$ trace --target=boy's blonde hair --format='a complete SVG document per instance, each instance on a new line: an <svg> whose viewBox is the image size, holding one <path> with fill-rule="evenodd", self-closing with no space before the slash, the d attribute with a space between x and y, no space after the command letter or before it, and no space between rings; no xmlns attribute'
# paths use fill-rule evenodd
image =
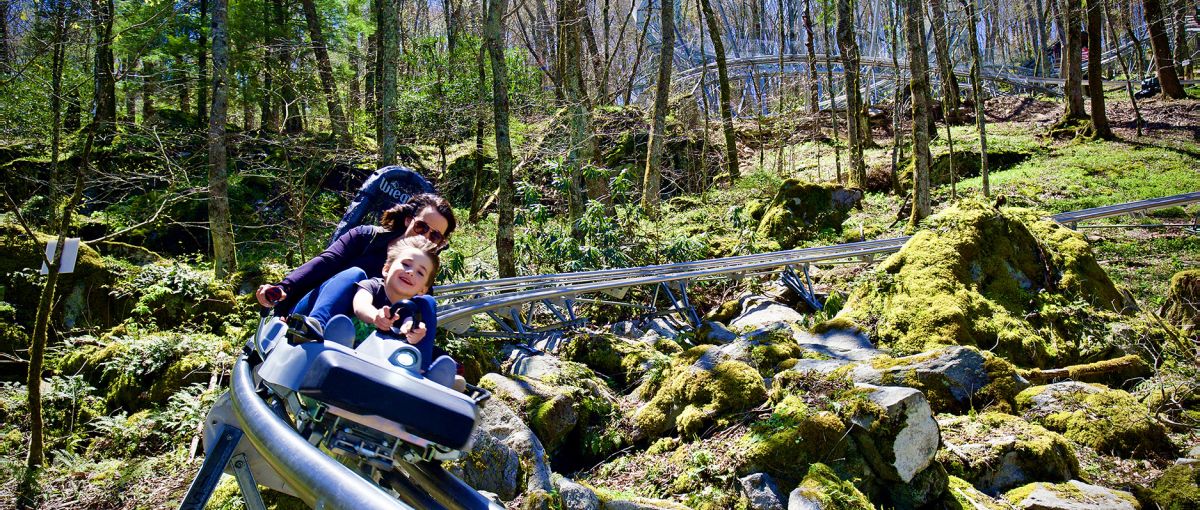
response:
<svg viewBox="0 0 1200 510"><path fill-rule="evenodd" d="M390 265L396 260L400 258L403 251L410 248L420 251L430 259L432 265L429 269L429 273L426 278L427 288L432 289L436 277L440 267L439 246L422 236L410 236L394 241L387 251L386 265Z"/></svg>

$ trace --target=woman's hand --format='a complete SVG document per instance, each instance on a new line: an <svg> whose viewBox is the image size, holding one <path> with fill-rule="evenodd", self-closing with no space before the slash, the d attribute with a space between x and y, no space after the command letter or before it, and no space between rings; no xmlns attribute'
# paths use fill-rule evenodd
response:
<svg viewBox="0 0 1200 510"><path fill-rule="evenodd" d="M392 326L397 317L391 312L390 307L385 306L385 307L377 309L371 321L375 327L381 331L391 331Z"/></svg>
<svg viewBox="0 0 1200 510"><path fill-rule="evenodd" d="M411 344L417 344L424 339L426 332L425 324L423 322L414 325L413 319L409 317L404 320L404 321L400 328L400 333L405 335L407 340Z"/></svg>
<svg viewBox="0 0 1200 510"><path fill-rule="evenodd" d="M280 301L286 299L287 295L281 286L277 285L264 284L257 289L255 294L259 304L265 308L272 308Z"/></svg>

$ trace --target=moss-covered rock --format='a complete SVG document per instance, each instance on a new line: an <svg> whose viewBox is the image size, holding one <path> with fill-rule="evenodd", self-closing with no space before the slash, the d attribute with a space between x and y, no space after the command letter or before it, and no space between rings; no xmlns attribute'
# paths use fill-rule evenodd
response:
<svg viewBox="0 0 1200 510"><path fill-rule="evenodd" d="M842 224L849 215L849 211L858 205L862 198L862 192L858 190L849 190L833 184L819 184L806 182L795 179L788 179L781 184L780 188L762 213L762 217L757 230L759 236L775 240L784 249L793 248L798 242L810 238L820 231L826 229L841 233Z"/></svg>
<svg viewBox="0 0 1200 510"><path fill-rule="evenodd" d="M1193 269L1179 272L1172 276L1166 299L1159 313L1167 320L1180 328L1181 332L1186 335L1200 332L1200 269Z"/></svg>
<svg viewBox="0 0 1200 510"><path fill-rule="evenodd" d="M712 365L697 362L713 346L700 346L691 349L674 360L663 376L662 384L653 394L653 398L637 411L634 417L635 426L643 437L657 436L675 429L686 435L698 435L713 423L718 423L730 413L753 408L766 400L766 389L761 375L752 367L743 362L732 360L720 361Z"/></svg>
<svg viewBox="0 0 1200 510"><path fill-rule="evenodd" d="M1060 509L1093 510L1137 510L1141 508L1134 496L1126 492L1088 484L1076 480L1072 480L1064 483L1057 484L1037 482L1011 490L1003 495L1009 504L1020 510Z"/></svg>
<svg viewBox="0 0 1200 510"><path fill-rule="evenodd" d="M1008 506L1003 506L993 498L975 488L971 483L955 476L951 475L948 478L948 485L946 494L943 500L943 507L949 510L1007 510Z"/></svg>
<svg viewBox="0 0 1200 510"><path fill-rule="evenodd" d="M937 459L952 474L969 481L976 487L989 493L997 493L1034 481L1062 482L1072 479L1078 474L1078 463L1073 450L1067 440L1058 434L1014 416L995 412L988 412L971 416L943 417L939 419L944 448L938 452Z"/></svg>
<svg viewBox="0 0 1200 510"><path fill-rule="evenodd" d="M1112 389L1099 385L1073 382L1031 387L1018 394L1016 401L1018 408L1026 419L1062 434L1068 439L1103 452L1113 452L1140 457L1156 454L1170 454L1175 450L1162 425L1158 423L1145 405L1125 391Z"/></svg>
<svg viewBox="0 0 1200 510"><path fill-rule="evenodd" d="M113 277L109 264L96 250L86 243L81 243L73 272L60 274L56 290L56 307L50 316L55 325L68 327L109 326L113 323L113 311L108 293ZM57 238L37 231L35 239L31 239L21 227L8 223L0 223L0 265L0 286L3 290L2 300L12 304L15 309L15 319L17 324L33 324L44 279L37 274L42 265L47 243Z"/></svg>
<svg viewBox="0 0 1200 510"><path fill-rule="evenodd" d="M117 277L113 285L111 294L123 304L120 311L144 323L151 322L164 329L184 327L207 326L211 331L220 328L237 306L237 301L228 282L217 281L210 271L201 271L180 262L164 261L143 266L120 264L113 266Z"/></svg>
<svg viewBox="0 0 1200 510"><path fill-rule="evenodd" d="M1149 499L1161 510L1180 510L1200 508L1200 465L1194 464L1178 464L1167 468L1146 492Z"/></svg>
<svg viewBox="0 0 1200 510"><path fill-rule="evenodd" d="M29 328L18 325L16 309L9 303L0 300L0 352L16 357L17 351L27 349L30 344ZM25 372L23 365L8 369L0 369L0 376L10 376L14 378L18 377Z"/></svg>
<svg viewBox="0 0 1200 510"><path fill-rule="evenodd" d="M993 351L1020 365L1037 366L1101 359L1116 349L1104 340L1107 323L1119 320L1124 298L1096 262L1084 237L1068 229L1040 218L1032 211L1013 209L999 210L984 202L969 199L930 218L927 229L916 234L901 251L888 258L855 289L837 318L850 320L873 334L873 339L901 355L914 354L945 345L973 345Z"/></svg>
<svg viewBox="0 0 1200 510"><path fill-rule="evenodd" d="M80 375L90 384L101 390L109 407L136 410L163 403L181 389L195 383L208 381L211 372L224 357L220 352L229 347L222 338L207 334L187 334L168 332L122 332L116 335L108 335L99 339L84 337L73 339L61 357L49 359L48 365L58 372Z"/></svg>
<svg viewBox="0 0 1200 510"><path fill-rule="evenodd" d="M765 419L754 422L740 440L743 449L739 462L739 473L765 472L785 487L795 486L808 465L817 462L844 458L850 445L846 435L848 427L838 415L808 406L798 396L789 395L772 408L772 413Z"/></svg>
<svg viewBox="0 0 1200 510"><path fill-rule="evenodd" d="M815 463L809 467L800 485L790 495L790 501L802 500L801 508L807 508L823 510L870 510L875 508L869 500L856 488L854 484L838 477L834 470L825 464Z"/></svg>
<svg viewBox="0 0 1200 510"><path fill-rule="evenodd" d="M955 151L952 157L949 152L936 155L931 163L929 174L930 185L935 187L950 184L954 177L959 181L964 179L978 176L981 170L981 162L979 153L974 151ZM1000 149L988 151L988 161L989 171L993 172L1006 169L1016 165L1028 159L1032 154L1010 150ZM910 163L901 170L898 176L901 189L911 189L913 165Z"/></svg>
<svg viewBox="0 0 1200 510"><path fill-rule="evenodd" d="M668 357L646 343L626 340L608 333L583 333L572 337L563 347L560 353L563 359L581 363L595 371L612 379L619 388L625 388L641 382L648 376L661 372L654 368L666 366Z"/></svg>
<svg viewBox="0 0 1200 510"><path fill-rule="evenodd" d="M1141 381L1152 375L1153 369L1138 355L1131 354L1126 356L1089 363L1048 370L1034 369L1024 372L1024 376L1033 382L1051 382L1064 380L1105 384L1111 386L1128 386Z"/></svg>

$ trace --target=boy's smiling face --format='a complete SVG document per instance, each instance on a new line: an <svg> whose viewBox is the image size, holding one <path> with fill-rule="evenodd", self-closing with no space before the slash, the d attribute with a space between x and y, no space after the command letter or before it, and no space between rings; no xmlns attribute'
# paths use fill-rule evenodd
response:
<svg viewBox="0 0 1200 510"><path fill-rule="evenodd" d="M383 271L386 295L394 302L428 292L428 278L430 271L433 266L432 261L424 252L415 248L405 248L401 251L400 256L385 264Z"/></svg>

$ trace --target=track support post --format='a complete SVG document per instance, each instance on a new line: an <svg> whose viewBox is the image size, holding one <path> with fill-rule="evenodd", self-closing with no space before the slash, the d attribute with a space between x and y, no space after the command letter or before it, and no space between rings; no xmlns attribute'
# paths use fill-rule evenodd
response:
<svg viewBox="0 0 1200 510"><path fill-rule="evenodd" d="M192 482L180 505L178 510L202 510L206 505L219 481L222 474L243 434L242 430L226 424L218 437L218 439L211 452L207 455L196 477Z"/></svg>

